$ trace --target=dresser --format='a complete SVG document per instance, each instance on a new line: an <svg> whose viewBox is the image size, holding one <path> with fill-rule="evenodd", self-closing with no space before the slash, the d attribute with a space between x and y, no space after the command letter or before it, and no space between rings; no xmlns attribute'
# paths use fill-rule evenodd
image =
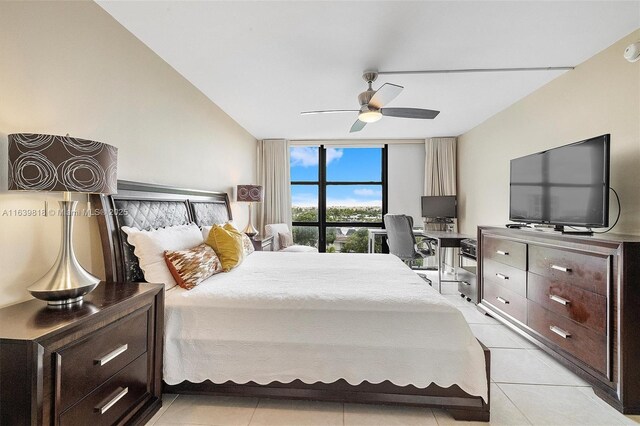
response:
<svg viewBox="0 0 640 426"><path fill-rule="evenodd" d="M507 325L527 336L555 358L593 385L595 393L623 413L640 414L640 236L628 236L609 234L589 236L574 236L530 230L521 230L487 227L479 227L478 232L478 272L480 296L479 309L497 318Z"/></svg>
<svg viewBox="0 0 640 426"><path fill-rule="evenodd" d="M50 308L42 301L35 299L0 309L0 424L15 425L79 425L144 424L161 406L164 291L162 284L130 283L123 284L102 282L84 299L83 303L72 308Z"/></svg>

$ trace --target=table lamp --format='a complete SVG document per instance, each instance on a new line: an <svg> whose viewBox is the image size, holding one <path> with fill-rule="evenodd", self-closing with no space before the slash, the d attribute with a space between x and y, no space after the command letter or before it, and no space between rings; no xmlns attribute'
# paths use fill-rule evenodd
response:
<svg viewBox="0 0 640 426"><path fill-rule="evenodd" d="M62 218L62 239L58 255L54 264L46 274L30 286L28 290L34 297L47 301L49 305L62 306L81 302L84 296L95 288L101 280L84 269L77 260L73 248L72 239L74 211L78 201L71 201L71 193L98 194L111 194L117 192L117 148L104 143L65 136L20 133L8 135L8 190L63 192L63 201L59 201Z"/></svg>
<svg viewBox="0 0 640 426"><path fill-rule="evenodd" d="M253 237L258 234L257 229L253 226L252 221L252 203L257 202L261 202L263 199L263 187L258 185L237 185L237 202L249 202L249 220L247 225L243 232L250 237Z"/></svg>

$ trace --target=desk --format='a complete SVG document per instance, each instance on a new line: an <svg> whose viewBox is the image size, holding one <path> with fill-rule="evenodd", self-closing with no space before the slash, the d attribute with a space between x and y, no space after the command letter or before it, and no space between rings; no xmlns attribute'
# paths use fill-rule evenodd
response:
<svg viewBox="0 0 640 426"><path fill-rule="evenodd" d="M379 228L374 228L372 229L368 229L368 247L367 249L368 253L375 253L375 238L378 236L387 236L387 230ZM424 230L420 229L413 229L414 236L424 236Z"/></svg>
<svg viewBox="0 0 640 426"><path fill-rule="evenodd" d="M441 231L433 231L425 230L421 231L421 235L432 239L437 240L438 248L438 289L441 293L441 282L458 282L458 280L442 280L443 260L443 249L448 248L460 248L460 242L465 239L474 238L468 235L453 232Z"/></svg>

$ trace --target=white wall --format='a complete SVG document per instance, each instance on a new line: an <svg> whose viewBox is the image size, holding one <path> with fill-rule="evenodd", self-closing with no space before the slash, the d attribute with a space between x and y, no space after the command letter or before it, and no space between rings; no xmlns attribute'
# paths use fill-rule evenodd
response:
<svg viewBox="0 0 640 426"><path fill-rule="evenodd" d="M475 234L477 225L503 225L508 222L509 190L509 165L511 159L543 150L607 133L611 133L611 185L620 194L622 209L620 221L613 232L640 234L640 103L640 62L630 63L623 58L624 47L640 39L640 29L566 73L521 100L460 137L458 145L458 171L461 232ZM615 214L617 209L615 200L612 196L611 213Z"/></svg>
<svg viewBox="0 0 640 426"><path fill-rule="evenodd" d="M41 208L45 199L54 204L59 197L53 194L7 192L7 134L17 132L65 134L109 143L119 148L118 177L123 179L198 189L228 191L235 184L255 183L256 142L254 138L167 64L93 2L0 2L0 145L0 306L29 298L26 287L46 272L56 256L60 239L60 219L55 217L17 217L4 214L13 210ZM104 268L96 218L77 218L76 222L75 245L80 262L96 275L103 276ZM246 206L233 206L235 219L243 227L248 219Z"/></svg>
<svg viewBox="0 0 640 426"><path fill-rule="evenodd" d="M388 213L412 215L415 226L422 225L421 208L421 197L424 193L425 145L423 140L416 143L389 143L388 148Z"/></svg>

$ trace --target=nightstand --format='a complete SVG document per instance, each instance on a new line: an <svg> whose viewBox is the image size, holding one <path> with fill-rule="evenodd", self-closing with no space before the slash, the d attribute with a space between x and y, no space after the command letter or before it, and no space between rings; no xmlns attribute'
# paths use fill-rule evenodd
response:
<svg viewBox="0 0 640 426"><path fill-rule="evenodd" d="M273 236L266 236L262 237L256 237L251 239L255 250L258 251L272 251L273 249Z"/></svg>
<svg viewBox="0 0 640 426"><path fill-rule="evenodd" d="M0 309L0 424L22 425L35 424L76 425L143 424L159 410L161 403L164 297L163 285L142 283L108 283L102 282L74 308L49 308L45 302L35 299Z"/></svg>

